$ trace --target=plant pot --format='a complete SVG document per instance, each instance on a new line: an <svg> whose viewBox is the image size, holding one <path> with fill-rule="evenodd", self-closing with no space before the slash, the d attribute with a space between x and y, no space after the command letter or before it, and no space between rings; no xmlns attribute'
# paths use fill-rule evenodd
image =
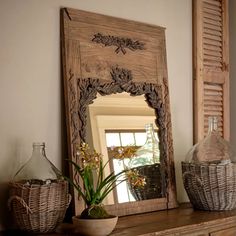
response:
<svg viewBox="0 0 236 236"><path fill-rule="evenodd" d="M115 227L117 223L118 217L116 216L110 218L102 219L83 219L79 218L79 216L72 217L72 218L74 226L75 232L85 236L104 236L108 235L112 232Z"/></svg>

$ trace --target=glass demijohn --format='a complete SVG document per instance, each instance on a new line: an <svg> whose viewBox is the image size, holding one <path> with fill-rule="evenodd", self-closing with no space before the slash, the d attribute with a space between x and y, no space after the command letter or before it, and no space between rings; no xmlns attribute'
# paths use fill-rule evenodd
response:
<svg viewBox="0 0 236 236"><path fill-rule="evenodd" d="M156 137L155 134L153 126L153 124L147 124L145 125L146 133L146 141L144 145L137 150L135 159L134 157L131 164L132 169L134 167L135 167L147 165L151 165L156 163L160 163L160 159L159 142Z"/></svg>
<svg viewBox="0 0 236 236"><path fill-rule="evenodd" d="M187 162L198 163L205 163L203 162L212 163L219 163L226 164L230 162L236 162L234 153L229 143L229 142L222 138L218 131L217 132L218 124L217 117L209 117L208 120L208 133L204 139L198 143L193 146L187 154L185 161Z"/></svg>
<svg viewBox="0 0 236 236"><path fill-rule="evenodd" d="M50 162L46 156L45 149L45 143L33 143L33 150L31 158L18 170L14 177L13 181L17 182L20 181L24 183L29 183L29 184L37 182L44 184L44 183L48 184L55 180L60 179L61 177L60 171Z"/></svg>

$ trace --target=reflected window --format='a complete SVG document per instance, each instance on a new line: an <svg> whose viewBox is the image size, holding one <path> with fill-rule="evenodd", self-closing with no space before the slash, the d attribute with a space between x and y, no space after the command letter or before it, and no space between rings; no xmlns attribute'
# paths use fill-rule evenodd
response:
<svg viewBox="0 0 236 236"><path fill-rule="evenodd" d="M105 132L107 149L108 151L108 156L111 161L110 162L110 168L112 172L113 170L116 174L120 172L126 168L124 167L129 167L130 165L131 159L127 158L123 158L119 159L114 156L114 148L117 148L116 149L128 146L132 146L137 149L145 144L146 140L146 134L145 130L106 130ZM125 181L115 187L113 194L114 194L114 199L119 203L121 203L135 201L137 200L134 198L126 181ZM156 130L155 135L157 139L157 132Z"/></svg>
<svg viewBox="0 0 236 236"><path fill-rule="evenodd" d="M106 130L106 143L107 147L113 147L133 145L137 146L141 146L145 144L146 139L146 135L145 130L130 130L132 131L126 130ZM155 132L156 138L157 136L157 132Z"/></svg>

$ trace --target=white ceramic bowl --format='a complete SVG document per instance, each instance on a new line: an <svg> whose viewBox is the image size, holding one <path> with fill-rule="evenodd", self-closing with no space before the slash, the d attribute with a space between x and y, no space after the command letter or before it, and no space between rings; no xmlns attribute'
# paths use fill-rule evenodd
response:
<svg viewBox="0 0 236 236"><path fill-rule="evenodd" d="M79 216L74 216L72 218L74 226L75 232L85 236L104 236L108 235L112 232L115 227L117 223L118 218L119 217L115 216L111 218L101 219L80 219Z"/></svg>

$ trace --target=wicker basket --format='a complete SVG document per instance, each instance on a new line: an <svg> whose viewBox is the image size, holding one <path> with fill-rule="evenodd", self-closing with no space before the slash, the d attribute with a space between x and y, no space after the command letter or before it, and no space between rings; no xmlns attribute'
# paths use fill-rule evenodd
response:
<svg viewBox="0 0 236 236"><path fill-rule="evenodd" d="M160 164L155 164L151 165L147 165L134 168L133 169L138 171L139 174L145 177L146 184L142 187L135 187L128 183L129 189L135 200L144 200L157 198L161 198L162 196L162 181L160 168Z"/></svg>
<svg viewBox="0 0 236 236"><path fill-rule="evenodd" d="M60 224L63 220L71 199L71 197L68 193L68 182L61 180L59 181L48 184L39 185L41 184L31 184L27 186L24 184L15 182L10 184L10 195L8 201L8 205L13 215L15 222L20 229L25 231L36 232L44 233L49 232L54 230L58 224Z"/></svg>
<svg viewBox="0 0 236 236"><path fill-rule="evenodd" d="M198 164L182 162L182 169L184 186L190 200L194 208L202 210L218 211L227 210L231 210L236 208L236 164L232 163L224 164L210 164L204 163Z"/></svg>

